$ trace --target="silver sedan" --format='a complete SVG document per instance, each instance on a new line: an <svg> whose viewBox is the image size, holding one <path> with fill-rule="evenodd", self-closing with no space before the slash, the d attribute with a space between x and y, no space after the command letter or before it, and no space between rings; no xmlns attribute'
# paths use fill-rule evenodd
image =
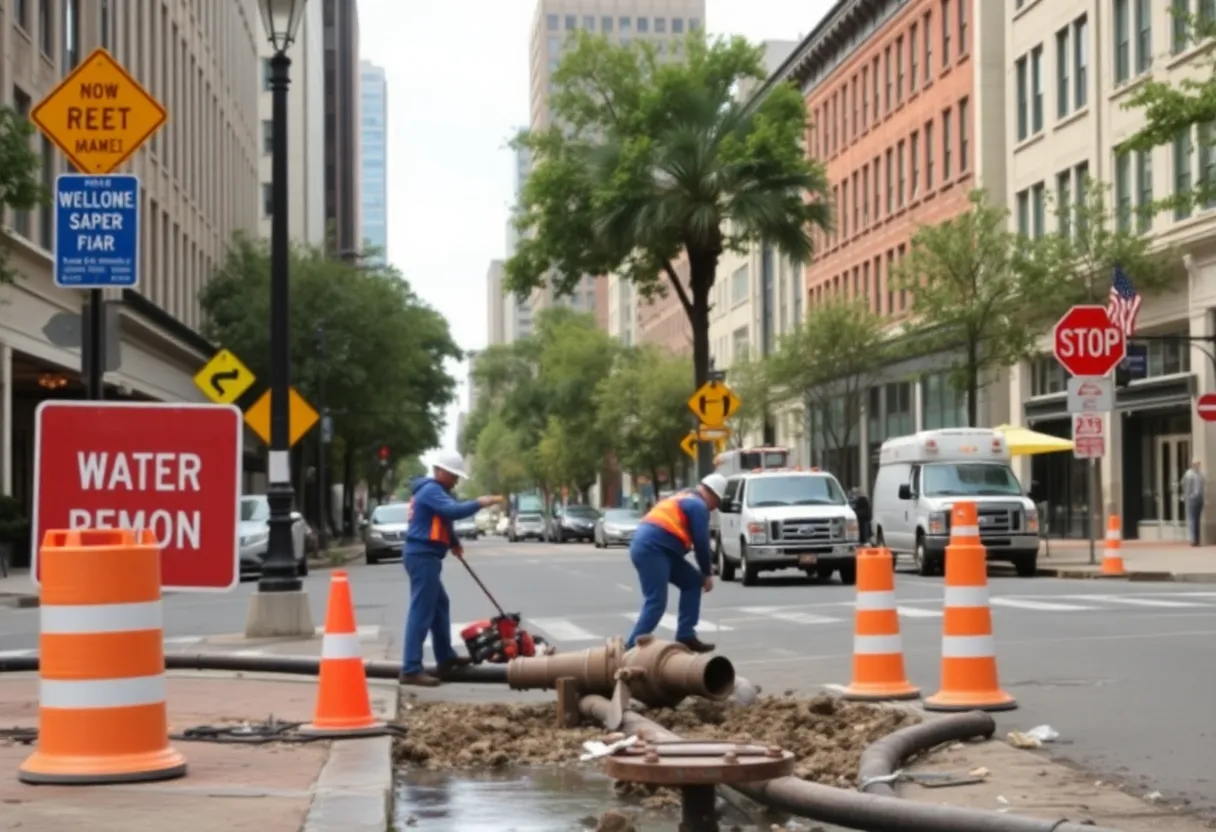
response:
<svg viewBox="0 0 1216 832"><path fill-rule="evenodd" d="M609 509L603 513L597 522L594 531L594 545L598 548L605 548L615 545L628 546L632 539L643 516L642 511L631 509Z"/></svg>

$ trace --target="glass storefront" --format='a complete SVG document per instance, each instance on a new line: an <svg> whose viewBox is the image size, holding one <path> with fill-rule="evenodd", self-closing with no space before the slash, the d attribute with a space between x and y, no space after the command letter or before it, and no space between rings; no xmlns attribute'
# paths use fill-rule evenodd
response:
<svg viewBox="0 0 1216 832"><path fill-rule="evenodd" d="M1072 453L1051 453L1031 456L1031 480L1029 489L1030 497L1038 506L1046 535L1058 538L1087 538L1089 533L1091 491L1088 476L1089 461L1076 459ZM1032 427L1035 431L1062 438L1071 438L1071 420L1067 418L1034 423Z"/></svg>
<svg viewBox="0 0 1216 832"><path fill-rule="evenodd" d="M1180 490L1180 479L1192 462L1191 416L1187 410L1176 409L1167 411L1129 414L1125 421L1124 452L1127 463L1124 470L1125 526L1156 526L1154 537L1161 539L1185 539L1185 512Z"/></svg>

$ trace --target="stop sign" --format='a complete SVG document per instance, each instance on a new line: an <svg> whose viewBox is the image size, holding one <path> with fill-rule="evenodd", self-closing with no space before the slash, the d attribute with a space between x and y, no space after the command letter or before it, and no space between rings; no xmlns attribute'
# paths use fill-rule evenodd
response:
<svg viewBox="0 0 1216 832"><path fill-rule="evenodd" d="M1054 350L1055 356L1068 372L1076 376L1106 376L1126 357L1127 347L1123 330L1109 319L1106 308L1098 305L1079 305L1071 308L1056 324L1053 332Z"/></svg>

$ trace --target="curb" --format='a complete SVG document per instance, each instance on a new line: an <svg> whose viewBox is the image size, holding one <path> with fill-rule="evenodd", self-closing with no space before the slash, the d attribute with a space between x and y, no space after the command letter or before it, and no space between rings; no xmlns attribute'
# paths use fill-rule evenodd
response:
<svg viewBox="0 0 1216 832"><path fill-rule="evenodd" d="M1131 571L1122 575L1112 576L1088 569L1046 568L1040 567L1037 571L1037 576L1065 579L1096 580L1125 580L1129 582L1170 582L1204 584L1216 584L1216 573L1178 573L1163 571Z"/></svg>
<svg viewBox="0 0 1216 832"><path fill-rule="evenodd" d="M352 546L350 550L340 555L338 563L329 557L313 559L311 557L308 561L310 570L316 570L323 571L329 569L340 568L358 559L363 553L362 547L356 547ZM333 550L333 554L336 555L343 550L340 549Z"/></svg>
<svg viewBox="0 0 1216 832"><path fill-rule="evenodd" d="M364 739L340 740L331 743L329 754L314 787L315 794L300 832L349 832L353 830L391 830L393 818L393 792L392 737L385 736ZM401 690L394 684L388 698L389 713L381 716L391 721L396 718Z"/></svg>

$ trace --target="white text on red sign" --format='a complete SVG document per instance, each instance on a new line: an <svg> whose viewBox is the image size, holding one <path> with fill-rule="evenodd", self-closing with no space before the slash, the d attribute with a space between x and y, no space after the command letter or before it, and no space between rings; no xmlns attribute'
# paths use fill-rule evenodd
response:
<svg viewBox="0 0 1216 832"><path fill-rule="evenodd" d="M1124 339L1122 333L1115 327L1099 328L1063 328L1058 331L1056 348L1058 357L1063 358L1077 357L1082 358L1096 357L1101 358L1117 353Z"/></svg>
<svg viewBox="0 0 1216 832"><path fill-rule="evenodd" d="M115 453L77 451L77 461L81 492L200 492L200 477L203 465L200 455L192 453L153 452ZM199 550L201 543L202 512L198 510L133 510L106 508L86 509L72 507L67 515L70 529L93 528L111 529L152 530L160 546Z"/></svg>

